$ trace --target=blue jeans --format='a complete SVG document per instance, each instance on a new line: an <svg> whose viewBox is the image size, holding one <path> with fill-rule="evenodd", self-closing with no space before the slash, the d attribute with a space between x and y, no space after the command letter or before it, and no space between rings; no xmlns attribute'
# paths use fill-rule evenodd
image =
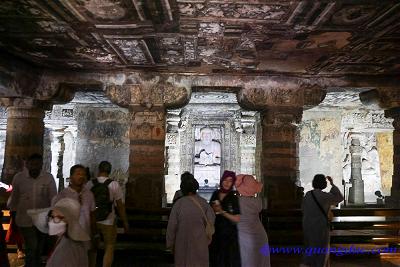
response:
<svg viewBox="0 0 400 267"><path fill-rule="evenodd" d="M24 239L25 245L25 267L38 267L42 266L41 259L42 254L47 235L39 231L36 227L32 226L33 227L19 227Z"/></svg>

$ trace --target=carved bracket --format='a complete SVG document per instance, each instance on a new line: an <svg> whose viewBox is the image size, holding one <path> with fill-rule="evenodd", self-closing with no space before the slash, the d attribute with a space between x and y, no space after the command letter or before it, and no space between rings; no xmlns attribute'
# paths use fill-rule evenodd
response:
<svg viewBox="0 0 400 267"><path fill-rule="evenodd" d="M158 76L151 79L143 80L139 81L139 84L127 84L119 85L111 84L106 87L106 95L108 95L111 101L122 107L128 107L132 105L142 106L144 109L150 110L154 107L177 108L181 107L187 104L190 99L190 91L185 87L175 85L167 81L161 81L160 77Z"/></svg>
<svg viewBox="0 0 400 267"><path fill-rule="evenodd" d="M30 108L41 108L44 110L49 110L52 108L52 104L48 101L43 101L32 98L13 97L9 97L7 98L0 98L0 105L7 108L9 107Z"/></svg>
<svg viewBox="0 0 400 267"><path fill-rule="evenodd" d="M273 124L298 124L301 122L302 116L302 112L303 112L302 108L296 107L288 107L280 108L274 107L276 108L269 108L263 111L263 118L262 122L264 126L270 125Z"/></svg>
<svg viewBox="0 0 400 267"><path fill-rule="evenodd" d="M400 95L398 89L399 88L386 87L385 88L381 88L375 89L365 92L360 93L360 99L363 104L371 106L375 106L379 107L383 109L389 109L396 108L400 107Z"/></svg>
<svg viewBox="0 0 400 267"><path fill-rule="evenodd" d="M318 86L300 86L296 87L294 86L286 87L277 85L276 87L262 88L245 88L240 90L238 94L238 103L245 108L253 110L263 110L272 107L300 107L304 109L312 108L322 102L326 94L325 90Z"/></svg>
<svg viewBox="0 0 400 267"><path fill-rule="evenodd" d="M400 107L396 107L398 108L394 108L386 110L385 111L385 117L392 118L393 118L392 126L393 124L393 126L397 131L400 130Z"/></svg>

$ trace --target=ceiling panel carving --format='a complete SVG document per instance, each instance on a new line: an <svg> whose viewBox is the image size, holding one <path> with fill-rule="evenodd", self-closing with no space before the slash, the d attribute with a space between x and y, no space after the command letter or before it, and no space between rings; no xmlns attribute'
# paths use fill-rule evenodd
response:
<svg viewBox="0 0 400 267"><path fill-rule="evenodd" d="M0 7L0 52L14 55L24 59L37 66L64 69L105 70L126 68L142 70L163 71L168 67L170 71L182 72L217 73L229 72L266 73L272 72L306 74L367 74L371 73L386 74L400 73L400 4L396 1L287 1L272 1L258 0L244 1L222 0L63 0L56 1L35 0L2 0Z"/></svg>

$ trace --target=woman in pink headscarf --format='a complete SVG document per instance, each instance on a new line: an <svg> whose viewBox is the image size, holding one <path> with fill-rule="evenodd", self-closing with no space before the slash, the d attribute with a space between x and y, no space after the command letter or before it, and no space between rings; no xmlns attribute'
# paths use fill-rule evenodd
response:
<svg viewBox="0 0 400 267"><path fill-rule="evenodd" d="M215 231L212 242L209 247L210 265L211 267L216 266L220 267L229 266L241 266L239 245L238 240L237 224L240 219L240 213L238 195L233 189L236 179L235 173L231 171L224 171L224 172L220 180L220 188L214 192L210 200L211 205L216 214L215 225Z"/></svg>
<svg viewBox="0 0 400 267"><path fill-rule="evenodd" d="M259 218L259 214L262 209L262 203L260 198L255 196L262 191L263 184L259 182L251 175L244 175L242 174L237 176L235 186L240 195L239 201L241 212L241 217L238 226L239 239L241 259L242 261L242 267L270 267L270 261L267 235L263 226Z"/></svg>

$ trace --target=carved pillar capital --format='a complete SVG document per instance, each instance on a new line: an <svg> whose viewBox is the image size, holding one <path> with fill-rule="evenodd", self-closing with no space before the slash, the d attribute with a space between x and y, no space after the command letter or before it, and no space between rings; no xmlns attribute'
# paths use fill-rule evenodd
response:
<svg viewBox="0 0 400 267"><path fill-rule="evenodd" d="M262 113L262 118L263 118L262 122L263 126L271 125L272 124L277 125L281 125L298 124L301 122L303 109L299 107L272 107L274 108L269 108L264 110Z"/></svg>
<svg viewBox="0 0 400 267"><path fill-rule="evenodd" d="M7 107L7 126L5 150L4 162L2 175L2 179L7 182L11 182L14 175L23 168L23 160L33 153L43 153L43 142L44 124L43 120L44 116L44 109L36 107L32 107L24 102L24 105L17 105L15 104Z"/></svg>
<svg viewBox="0 0 400 267"><path fill-rule="evenodd" d="M310 85L308 86L303 86L302 88L303 94L302 92L303 98L303 109L309 109L319 105L324 99L326 95L326 91L324 87L321 87L317 85Z"/></svg>
<svg viewBox="0 0 400 267"><path fill-rule="evenodd" d="M190 96L189 90L185 87L176 85L169 82L162 81L157 77L149 80L143 80L138 84L127 84L119 85L111 84L106 87L106 94L110 97L111 101L122 107L136 106L140 106L150 111L153 107L176 108L181 107L188 103Z"/></svg>
<svg viewBox="0 0 400 267"><path fill-rule="evenodd" d="M9 109L9 108L13 107L17 109L29 109L40 108L44 110L46 109L50 109L51 108L51 104L50 103L46 101L42 101L32 98L12 97L8 97L6 98L0 98L0 105Z"/></svg>
<svg viewBox="0 0 400 267"><path fill-rule="evenodd" d="M389 109L396 108L400 107L400 94L398 90L398 88L390 87L385 87L383 88L379 88L360 93L360 99L363 104L371 106L376 106L385 109Z"/></svg>
<svg viewBox="0 0 400 267"><path fill-rule="evenodd" d="M392 124L395 129L395 130L399 131L400 129L400 107L396 107L398 108L393 108L386 110L385 111L385 117L389 118L393 118L393 122Z"/></svg>
<svg viewBox="0 0 400 267"><path fill-rule="evenodd" d="M264 88L244 88L239 91L238 96L238 101L243 107L254 110L260 110L271 107L300 107L303 109L309 109L321 103L326 94L322 87L307 85L303 86L301 85L291 86L277 84L277 85Z"/></svg>

